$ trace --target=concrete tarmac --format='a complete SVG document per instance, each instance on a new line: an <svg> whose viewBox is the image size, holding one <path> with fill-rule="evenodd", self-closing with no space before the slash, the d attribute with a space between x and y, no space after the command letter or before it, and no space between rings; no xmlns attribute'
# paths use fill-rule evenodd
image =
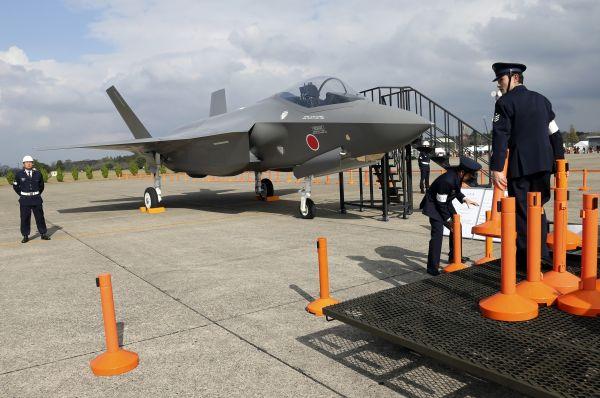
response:
<svg viewBox="0 0 600 398"><path fill-rule="evenodd" d="M514 397L515 393L501 386L471 377L339 322L311 316L304 309L309 300L319 295L316 237L328 237L331 295L344 300L429 277L425 272L429 227L427 219L417 212L406 221L394 214L388 223L380 221L380 212L350 209L347 215L338 214L338 185L315 185L312 193L318 209L317 219L305 220L297 218L298 184L281 182L275 187L282 200L270 203L255 201L252 182L166 181L165 214L140 214L141 196L149 180L94 180L48 185L44 195L46 216L52 240L43 242L37 236L29 244L20 244L18 200L10 186L0 187L0 396L14 397L177 396L256 396L441 397L445 396ZM103 327L96 276L106 271L112 274L118 328L122 346L139 354L140 366L128 374L114 377L95 377L88 362L104 350ZM483 242L464 241L464 254L475 260L483 255ZM356 185L346 191L351 200L357 195Z"/></svg>

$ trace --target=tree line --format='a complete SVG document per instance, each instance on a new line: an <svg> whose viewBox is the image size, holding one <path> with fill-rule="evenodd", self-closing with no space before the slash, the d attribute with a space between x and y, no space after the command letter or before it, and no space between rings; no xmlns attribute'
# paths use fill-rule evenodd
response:
<svg viewBox="0 0 600 398"><path fill-rule="evenodd" d="M52 177L51 172L56 171L56 180L63 183L65 173L70 173L73 180L77 181L82 172L87 179L93 179L93 172L99 169L103 178L108 178L110 170L114 170L116 176L121 177L124 170L128 170L133 175L137 175L142 169L145 174L151 174L150 164L148 164L146 157L139 155L131 155L127 156L105 157L101 159L72 161L73 160L59 160L50 164L47 164L34 159L34 168L40 171L40 172L45 183ZM14 183L15 174L21 168L12 168L8 166L0 166L0 177L5 177L10 184ZM166 172L166 168L161 165L161 173Z"/></svg>

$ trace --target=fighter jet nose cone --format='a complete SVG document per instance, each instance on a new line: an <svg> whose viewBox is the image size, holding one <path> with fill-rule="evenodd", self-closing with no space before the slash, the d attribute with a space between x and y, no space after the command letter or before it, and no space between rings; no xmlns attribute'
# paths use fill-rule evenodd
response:
<svg viewBox="0 0 600 398"><path fill-rule="evenodd" d="M424 132L431 128L431 122L415 113L394 107L381 105L373 103L365 103L362 114L365 137L368 146L373 146L377 148L378 153L392 150L403 146L411 142L420 136Z"/></svg>

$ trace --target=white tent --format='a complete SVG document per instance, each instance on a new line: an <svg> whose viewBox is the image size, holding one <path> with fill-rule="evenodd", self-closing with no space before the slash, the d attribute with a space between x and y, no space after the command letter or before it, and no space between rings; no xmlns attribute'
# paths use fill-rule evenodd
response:
<svg viewBox="0 0 600 398"><path fill-rule="evenodd" d="M589 147L589 141L585 140L586 141L579 141L578 143L574 144L574 147L576 147L580 149L580 150L585 149L586 151Z"/></svg>

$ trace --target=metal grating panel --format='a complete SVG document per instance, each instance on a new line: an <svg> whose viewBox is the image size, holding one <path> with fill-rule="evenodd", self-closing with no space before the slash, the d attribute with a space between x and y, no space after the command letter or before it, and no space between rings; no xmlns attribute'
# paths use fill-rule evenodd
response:
<svg viewBox="0 0 600 398"><path fill-rule="evenodd" d="M324 312L329 317L355 326L411 349L472 373L534 396L600 397L600 319L573 316L553 308L540 308L539 317L531 321L514 323L499 322L480 317L477 301L498 291L500 274L498 261L486 265L423 280L358 298L325 308ZM579 274L579 268L570 267L571 272Z"/></svg>

